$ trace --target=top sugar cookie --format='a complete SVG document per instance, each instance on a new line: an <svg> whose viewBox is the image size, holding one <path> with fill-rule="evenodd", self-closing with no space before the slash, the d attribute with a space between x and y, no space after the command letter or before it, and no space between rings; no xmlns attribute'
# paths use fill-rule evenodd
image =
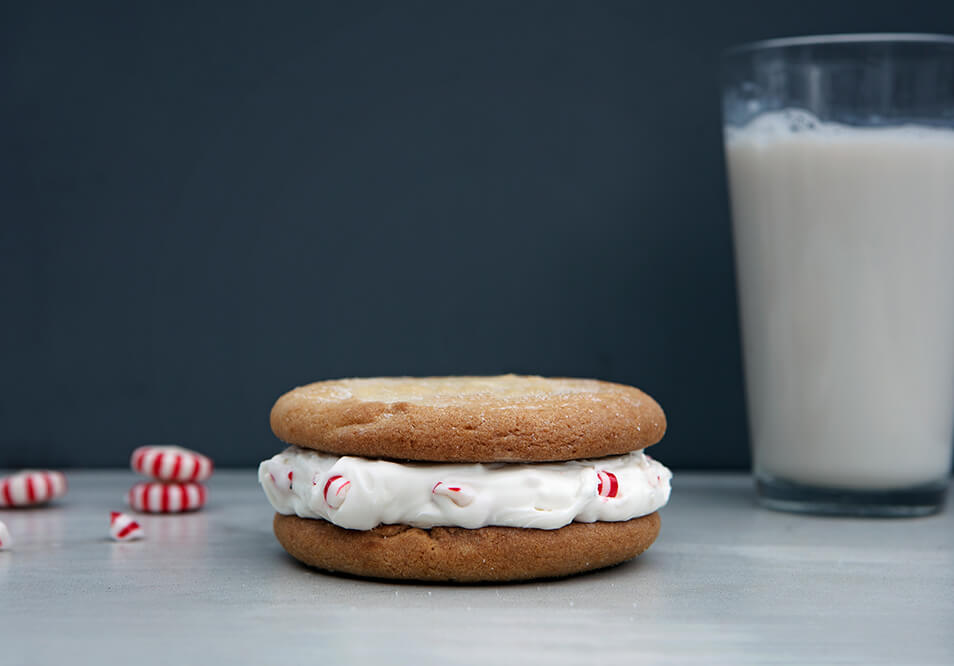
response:
<svg viewBox="0 0 954 666"><path fill-rule="evenodd" d="M279 398L271 412L271 428L285 442L341 455L441 462L532 462L557 461L616 455L643 448L660 441L666 429L666 418L661 408L651 397L636 388L597 380L507 375L495 377L455 377L347 379L318 382L292 390Z"/></svg>

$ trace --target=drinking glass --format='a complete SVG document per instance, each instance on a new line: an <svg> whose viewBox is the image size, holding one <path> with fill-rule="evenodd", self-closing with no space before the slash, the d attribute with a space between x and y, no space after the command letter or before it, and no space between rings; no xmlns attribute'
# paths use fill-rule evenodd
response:
<svg viewBox="0 0 954 666"><path fill-rule="evenodd" d="M941 508L950 477L954 420L954 36L904 34L869 34L805 37L764 41L732 48L723 57L723 113L754 475L758 500L768 507L793 511L886 516L923 515Z"/></svg>

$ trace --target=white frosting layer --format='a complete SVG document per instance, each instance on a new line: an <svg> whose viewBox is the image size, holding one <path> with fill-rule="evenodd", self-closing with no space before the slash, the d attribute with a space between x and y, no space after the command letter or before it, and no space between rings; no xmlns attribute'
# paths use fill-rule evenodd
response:
<svg viewBox="0 0 954 666"><path fill-rule="evenodd" d="M408 524L416 527L453 526L473 529L491 525L555 530L572 522L623 521L649 514L666 504L669 498L671 473L666 467L639 451L605 458L554 463L520 464L475 464L401 463L348 456L340 457L293 446L260 464L259 480L272 506L281 514L323 519L347 529L368 530L380 524Z"/></svg>

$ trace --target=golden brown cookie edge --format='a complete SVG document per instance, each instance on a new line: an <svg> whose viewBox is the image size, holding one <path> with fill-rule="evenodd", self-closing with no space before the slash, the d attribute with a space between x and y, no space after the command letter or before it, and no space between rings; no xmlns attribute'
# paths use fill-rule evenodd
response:
<svg viewBox="0 0 954 666"><path fill-rule="evenodd" d="M547 462L618 455L650 446L664 437L667 417L654 398L634 387L592 379L602 390L598 393L560 394L548 400L534 402L531 407L502 400L483 400L479 404L438 406L405 402L368 402L352 399L317 404L306 397L309 388L335 384L335 380L301 386L281 396L271 410L270 421L275 436L288 443L341 455L439 462ZM576 380L550 378L555 382Z"/></svg>
<svg viewBox="0 0 954 666"><path fill-rule="evenodd" d="M307 519L275 513L273 527L278 541L290 555L307 565L325 570L372 578L463 583L515 581L566 576L619 564L644 552L656 539L660 526L658 512L627 521L613 522L575 523L553 530L490 526L476 529L441 527L423 529L402 525L383 525L368 531L347 530L320 519Z"/></svg>

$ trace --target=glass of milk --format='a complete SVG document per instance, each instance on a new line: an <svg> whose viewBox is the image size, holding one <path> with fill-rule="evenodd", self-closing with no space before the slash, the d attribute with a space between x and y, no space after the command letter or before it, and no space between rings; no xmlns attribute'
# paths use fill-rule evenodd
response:
<svg viewBox="0 0 954 666"><path fill-rule="evenodd" d="M785 510L863 515L905 516L932 513L942 506L951 471L954 418L954 36L879 34L779 39L741 46L724 54L723 106L727 168L732 212L748 407L757 494L762 505Z"/></svg>

